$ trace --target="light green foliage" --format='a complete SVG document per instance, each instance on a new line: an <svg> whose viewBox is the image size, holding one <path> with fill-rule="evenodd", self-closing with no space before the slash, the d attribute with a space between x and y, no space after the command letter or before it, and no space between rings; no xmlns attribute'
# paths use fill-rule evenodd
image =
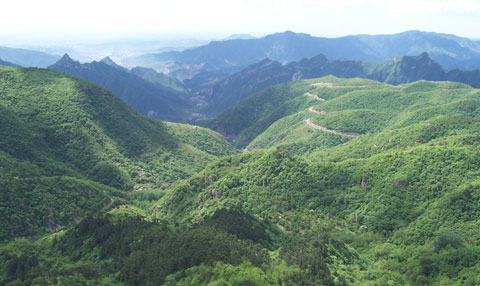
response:
<svg viewBox="0 0 480 286"><path fill-rule="evenodd" d="M331 156L337 156L341 153L324 150L337 144L341 148L349 148L357 146L370 149L374 146L384 145L377 150L383 151L386 144L379 144L378 139L382 137L389 141L389 145L400 145L405 146L405 142L416 143L418 139L411 141L411 135L398 137L399 129L405 132L412 132L410 126L428 121L435 129L439 128L438 123L431 120L442 115L448 116L442 120L442 127L452 133L451 128L462 129L461 124L468 125L474 124L471 120L478 116L478 108L480 103L477 91L463 84L446 82L437 83L423 82L418 82L399 87L395 87L366 80L355 79L351 80L339 79L332 77L302 81L303 83L316 84L310 92L326 100L292 114L279 119L268 127L249 143L247 149L277 147L291 150L299 154L309 153L322 149ZM368 134L354 139L351 144L341 144L354 138L315 130L303 122L309 118L313 124L324 127L337 132L353 132L359 134ZM371 146L357 143L367 141L371 142ZM433 130L429 133L437 133L441 130ZM449 119L451 115L456 116L455 120ZM426 137L419 140L424 142ZM392 137L397 137L393 142Z"/></svg>

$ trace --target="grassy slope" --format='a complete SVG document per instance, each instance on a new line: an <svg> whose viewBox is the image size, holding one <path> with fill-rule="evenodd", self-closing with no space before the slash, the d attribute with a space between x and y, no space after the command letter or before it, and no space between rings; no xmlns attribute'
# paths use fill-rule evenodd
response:
<svg viewBox="0 0 480 286"><path fill-rule="evenodd" d="M368 80L355 79L349 80L338 79L332 76L328 76L320 79L298 81L282 84L268 88L245 99L234 107L226 111L214 120L209 123L208 127L221 133L231 138L234 145L239 148L245 147L256 137L268 128L271 124L284 117L304 110L308 107L316 105L320 102L303 94L309 92L314 94L318 92L318 88L314 87L310 84L318 82L334 82L339 85L370 85L377 86L382 84ZM338 88L326 89L322 88L322 97L328 100L339 96L352 90L352 88Z"/></svg>
<svg viewBox="0 0 480 286"><path fill-rule="evenodd" d="M331 88L323 87L318 87L310 92L326 99L328 99L313 106L314 110L323 111L323 115L306 110L302 110L290 116L284 117L273 124L257 137L248 145L248 149L258 148L281 147L302 153L314 151L315 148L330 147L335 144L339 144L352 139L352 137L322 132L317 132L303 122L308 118L315 124L334 130L342 132L355 132L361 134L370 134L359 138L371 138L375 134L381 131L393 130L432 118L438 115L445 115L449 114L464 115L477 105L477 91L465 85L456 83L440 83L419 82L396 88L387 85L350 89L342 89L343 93L334 98L330 97ZM335 78L329 78L332 83L337 84ZM304 146L306 141L308 146Z"/></svg>

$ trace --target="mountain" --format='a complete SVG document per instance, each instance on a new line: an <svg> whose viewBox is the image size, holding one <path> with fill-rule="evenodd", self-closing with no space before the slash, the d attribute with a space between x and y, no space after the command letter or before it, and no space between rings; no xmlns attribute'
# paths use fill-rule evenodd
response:
<svg viewBox="0 0 480 286"><path fill-rule="evenodd" d="M115 68L119 70L126 71L126 72L129 70L115 63L111 58L107 56L108 57L103 58L100 62L101 62L111 67ZM68 57L67 59L67 61L69 57L71 61L71 58L67 55L69 54L65 54L64 57Z"/></svg>
<svg viewBox="0 0 480 286"><path fill-rule="evenodd" d="M291 116L292 120L296 118L297 122L303 122L300 118L310 115L325 115L320 112L306 110L324 101L352 91L359 85L358 93L362 92L366 95L370 94L370 88L386 94L403 90L403 86L395 87L373 81L360 79L342 80L331 76L317 80L313 79L286 83L267 88L243 100L238 104L224 112L206 125L231 139L238 148L243 148L248 145L253 148L252 141L268 128L281 119ZM363 120L354 120L350 121L364 128L372 123L367 120L375 121L370 115L359 113L358 116L363 116ZM461 89L472 90L469 86L458 83L452 83L453 90ZM355 130L344 130L340 131L361 133L374 131L369 129ZM282 124L283 128L292 128L295 124L288 120ZM329 119L332 124L337 119L335 126L342 122L341 117ZM277 137L281 139L285 136L278 132ZM270 144L277 142L270 136ZM260 143L259 147L267 147ZM385 89L379 89L382 85ZM451 88L445 86L446 90ZM351 93L353 97L356 93ZM390 115L394 113L388 111ZM344 82L350 83L350 86Z"/></svg>
<svg viewBox="0 0 480 286"><path fill-rule="evenodd" d="M360 35L335 38L314 37L309 35L287 31L255 39L239 39L223 41L213 41L207 45L193 48L182 51L175 51L144 55L139 58L148 57L152 67L163 63L172 74L178 73L185 74L185 69L190 71L188 78L192 77L200 71L221 71L227 75L267 58L283 64L322 54L332 60L360 60L376 62L382 62L399 55L414 56L426 52L430 54L433 59L449 69L471 70L480 68L480 46L478 42L452 35L417 31L411 31L389 35Z"/></svg>
<svg viewBox="0 0 480 286"><path fill-rule="evenodd" d="M153 69L149 68L140 67L136 67L129 70L134 74L154 84L164 86L180 92L185 92L185 88L183 84L178 80L174 78L158 72Z"/></svg>
<svg viewBox="0 0 480 286"><path fill-rule="evenodd" d="M1 76L0 148L1 188L16 186L15 191L3 192L0 211L12 211L1 218L24 222L47 214L53 217L68 205L78 205L84 212L69 227L31 239L18 239L0 244L0 285L167 285L329 285L475 285L479 283L480 239L480 186L478 166L480 92L462 83L420 81L399 86L394 86L366 79L340 79L332 76L284 83L270 87L244 100L231 111L223 126L236 132L243 145L251 144L245 151L234 155L218 134L199 127L161 122L141 116L111 94L97 86L57 72L34 69L0 68ZM41 175L35 191L28 192L29 182ZM62 170L70 174L46 179L42 173L57 174ZM56 207L40 211L50 202L59 202ZM77 197L62 197L55 194L60 191ZM86 183L70 192L79 180ZM5 223L3 229L18 225ZM199 157L202 150L211 156ZM45 193L48 199L35 199ZM50 156L51 163L40 155ZM75 175L78 179L64 182ZM92 168L101 159L101 166Z"/></svg>
<svg viewBox="0 0 480 286"><path fill-rule="evenodd" d="M448 80L448 74L441 65L431 59L427 53L423 53L418 56L410 56L396 57L376 67L367 77L375 80L396 85L420 80L443 81ZM476 85L480 87L480 77Z"/></svg>
<svg viewBox="0 0 480 286"><path fill-rule="evenodd" d="M210 213L227 205L246 210L276 225L286 233L298 234L305 237L303 247L316 240L308 237L318 227L329 225L334 238L341 237L363 257L367 259L363 265L355 267L360 262L354 258L348 262L345 254L333 254L340 258L344 272L336 268L336 272L348 282L331 285L431 285L467 285L478 282L478 249L479 188L476 153L478 149L480 96L477 90L463 84L448 82L437 83L422 81L395 87L373 81L358 79L346 80L329 77L274 86L269 94L258 94L247 99L255 107L253 112L242 108L248 105L238 105L238 115L253 122L243 127L243 133L260 126L259 122L267 120L295 102L304 101L305 105L298 107L296 111L277 117L267 129L259 129L248 150L260 148L212 163L201 173L159 200L159 205L169 205L156 213L157 218L176 221L202 217L206 220ZM206 183L202 183L201 177L214 178ZM332 274L335 267L327 263Z"/></svg>
<svg viewBox="0 0 480 286"><path fill-rule="evenodd" d="M23 49L12 48L4 47L0 47L0 58L11 63L21 66L28 67L40 67L44 68L56 62L61 57L38 51Z"/></svg>
<svg viewBox="0 0 480 286"><path fill-rule="evenodd" d="M58 62L48 68L51 69L65 72L96 83L105 88L111 91L141 113L154 118L171 121L182 121L189 116L186 110L192 105L187 99L185 94L159 84L156 82L148 81L142 78L122 67L114 63L110 58L106 58L99 62L96 61L89 63L82 64L77 61L72 60L66 53Z"/></svg>
<svg viewBox="0 0 480 286"><path fill-rule="evenodd" d="M222 80L215 78L209 81L208 78L200 78L201 76L210 74L201 73L191 80L185 80L185 85L195 92L207 103L206 108L202 111L210 117L214 116L234 105L242 99L262 89L282 82L286 82L292 80L292 76L291 72L287 70L278 62L265 59L265 60L251 66ZM199 86L197 82L203 83Z"/></svg>
<svg viewBox="0 0 480 286"><path fill-rule="evenodd" d="M318 55L310 59L305 59L285 65L278 62L267 59L252 65L222 80L211 81L209 84L205 84L199 88L191 83L196 83L195 79L185 81L186 86L192 90L196 91L197 95L205 100L206 104L204 108L199 112L205 113L207 118L211 118L217 116L222 112L238 103L243 99L267 87L277 84L294 80L313 78L332 74L341 77L362 77L367 78L370 71L376 64L356 61L339 61L329 62L327 58L323 55ZM203 73L201 73L196 77L200 77Z"/></svg>
<svg viewBox="0 0 480 286"><path fill-rule="evenodd" d="M1 59L0 60L0 65L5 66L15 67L19 67L18 65L5 61Z"/></svg>
<svg viewBox="0 0 480 286"><path fill-rule="evenodd" d="M1 196L0 241L16 239L24 237L32 238L46 232L56 231L77 222L82 218L115 205L139 198L134 193L142 191L145 196L154 191L160 192L176 181L198 172L209 162L221 156L233 153L231 148L220 135L203 128L180 124L162 122L142 116L110 92L92 83L53 70L0 67L0 182Z"/></svg>
<svg viewBox="0 0 480 286"><path fill-rule="evenodd" d="M228 40L245 39L243 40L248 39L255 39L255 37L249 34L233 34L221 40Z"/></svg>
<svg viewBox="0 0 480 286"><path fill-rule="evenodd" d="M361 61L338 60L330 61L323 55L283 65L277 62L266 59L226 78L209 82L205 82L201 85L197 84L199 78L203 73L191 80L186 80L185 85L196 92L197 96L202 98L205 102L205 106L198 112L206 114L205 118L211 118L217 116L222 112L233 106L245 98L267 87L277 84L294 80L306 79L332 75L343 78L365 78L396 85L422 80L439 81L451 81L465 83L475 87L480 87L480 76L479 71L462 71L457 69L448 72L439 64L430 58L426 52L418 56L407 56L395 57L383 63L377 63Z"/></svg>

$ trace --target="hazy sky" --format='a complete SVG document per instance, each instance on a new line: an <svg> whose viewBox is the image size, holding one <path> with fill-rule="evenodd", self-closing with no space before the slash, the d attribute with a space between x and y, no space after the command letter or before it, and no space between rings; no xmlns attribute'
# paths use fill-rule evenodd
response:
<svg viewBox="0 0 480 286"><path fill-rule="evenodd" d="M3 0L1 4L2 12L0 19L0 39L45 40L63 38L70 40L89 38L108 41L120 38L137 38L147 39L152 36L171 35L224 36L235 33L249 33L257 36L288 30L320 36L341 36L351 34L369 34L394 33L413 29L455 34L468 37L480 38L480 0L241 0L134 0L130 1L116 0Z"/></svg>

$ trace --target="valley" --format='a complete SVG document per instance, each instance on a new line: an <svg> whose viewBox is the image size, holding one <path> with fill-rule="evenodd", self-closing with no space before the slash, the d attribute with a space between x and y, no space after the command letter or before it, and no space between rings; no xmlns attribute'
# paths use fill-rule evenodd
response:
<svg viewBox="0 0 480 286"><path fill-rule="evenodd" d="M325 38L290 32L257 37L238 35L189 49L150 53L124 60L133 65L125 67L108 58L81 64L66 54L58 59L40 51L32 61L30 51L8 49L9 58L0 62L0 273L0 286L58 285L150 286L157 285L269 285L273 286L318 285L336 286L355 285L479 285L480 275L480 73L477 69L480 50L477 42L451 35L413 31L398 34ZM168 63L170 71L167 75L154 69ZM39 67L20 67L28 63Z"/></svg>

